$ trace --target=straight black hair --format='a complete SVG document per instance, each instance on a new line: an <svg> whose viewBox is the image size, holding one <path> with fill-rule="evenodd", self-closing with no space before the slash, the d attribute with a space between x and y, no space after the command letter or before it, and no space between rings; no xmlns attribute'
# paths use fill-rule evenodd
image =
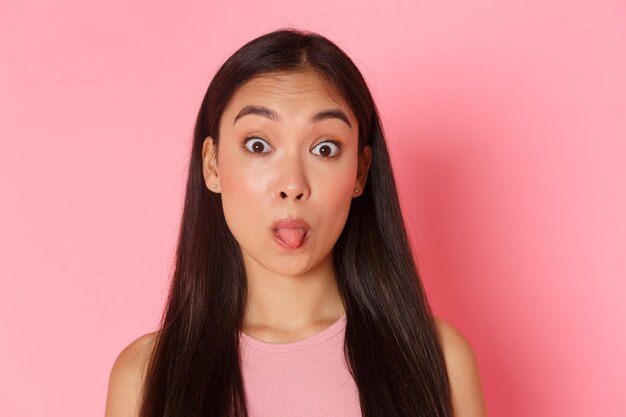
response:
<svg viewBox="0 0 626 417"><path fill-rule="evenodd" d="M377 109L363 76L352 61L338 46L319 34L286 28L260 36L241 47L217 71L206 92L196 120L173 276L167 302L147 368L140 411L140 417L243 417L248 415L240 365L239 331L242 327L247 295L247 281L239 246L226 224L220 195L207 190L203 174L201 153L204 139L209 135L219 147L219 123L223 112L236 90L252 78L275 72L313 71L336 88L356 116L359 128L359 153L367 143L372 149L372 160L366 185L361 196L353 199L345 226L333 249L338 286L347 316L344 351L347 364L358 388L362 415L366 417L452 417L451 396L445 362L434 319L421 282L405 228L390 160Z"/></svg>

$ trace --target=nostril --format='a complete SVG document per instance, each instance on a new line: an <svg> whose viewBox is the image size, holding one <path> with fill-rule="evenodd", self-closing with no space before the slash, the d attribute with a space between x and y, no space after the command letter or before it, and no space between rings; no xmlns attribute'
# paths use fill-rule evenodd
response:
<svg viewBox="0 0 626 417"><path fill-rule="evenodd" d="M286 192L282 191L280 193L281 198L284 198L282 199L289 197L289 196ZM295 197L296 199L301 200L303 197L304 193L300 193Z"/></svg>

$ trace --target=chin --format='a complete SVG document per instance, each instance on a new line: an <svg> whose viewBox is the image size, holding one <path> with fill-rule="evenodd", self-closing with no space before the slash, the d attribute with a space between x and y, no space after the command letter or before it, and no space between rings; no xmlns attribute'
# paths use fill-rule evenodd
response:
<svg viewBox="0 0 626 417"><path fill-rule="evenodd" d="M268 265L266 268L274 273L286 276L291 276L293 277L302 275L308 272L312 269L310 265L306 263L300 261L296 262L284 262L278 262L278 265Z"/></svg>

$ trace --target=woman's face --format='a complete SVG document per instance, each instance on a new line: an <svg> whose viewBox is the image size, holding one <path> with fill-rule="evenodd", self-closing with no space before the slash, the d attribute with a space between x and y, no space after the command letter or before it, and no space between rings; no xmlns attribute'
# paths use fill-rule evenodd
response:
<svg viewBox="0 0 626 417"><path fill-rule="evenodd" d="M212 138L206 138L203 149L205 177L209 190L220 193L225 217L228 226L241 248L246 269L261 268L283 275L300 275L325 262L332 262L332 249L345 224L352 199L362 194L370 162L370 150L367 146L362 159L358 158L358 129L357 120L344 100L325 82L312 72L290 72L262 76L248 81L232 97L220 120L220 138L215 157Z"/></svg>

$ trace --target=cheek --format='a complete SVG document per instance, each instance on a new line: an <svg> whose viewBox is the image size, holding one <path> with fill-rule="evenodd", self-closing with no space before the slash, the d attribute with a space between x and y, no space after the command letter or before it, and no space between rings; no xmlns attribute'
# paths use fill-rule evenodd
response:
<svg viewBox="0 0 626 417"><path fill-rule="evenodd" d="M257 173L251 172L245 168L245 164L235 156L225 151L220 157L220 183L222 204L225 218L228 225L231 231L237 238L242 238L241 234L245 234L246 230L252 230L251 226L259 216L255 214L255 210L258 206L259 193L261 193L262 187L262 179Z"/></svg>
<svg viewBox="0 0 626 417"><path fill-rule="evenodd" d="M326 218L334 220L328 225L334 229L342 230L350 209L356 175L356 170L349 167L340 172L336 172L329 178L321 179L317 191L319 195L319 201L323 202L323 210Z"/></svg>
<svg viewBox="0 0 626 417"><path fill-rule="evenodd" d="M229 199L239 199L244 200L249 197L254 190L258 188L259 178L258 173L253 172L253 165L242 156L242 152L232 143L226 143L220 150L218 163L219 165L220 187L224 198Z"/></svg>

